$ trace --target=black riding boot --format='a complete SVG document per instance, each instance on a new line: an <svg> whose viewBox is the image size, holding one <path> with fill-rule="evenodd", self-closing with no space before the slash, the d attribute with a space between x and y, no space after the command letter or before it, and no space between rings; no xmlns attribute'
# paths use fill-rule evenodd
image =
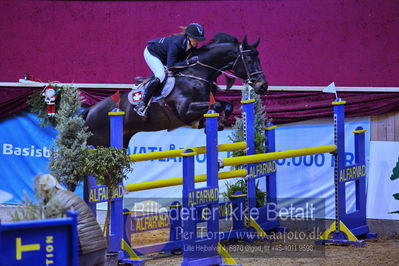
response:
<svg viewBox="0 0 399 266"><path fill-rule="evenodd" d="M150 80L147 85L143 93L142 101L138 104L136 105L135 110L138 115L145 117L146 106L154 93L158 87L160 83L160 82L159 78L155 78L151 80Z"/></svg>

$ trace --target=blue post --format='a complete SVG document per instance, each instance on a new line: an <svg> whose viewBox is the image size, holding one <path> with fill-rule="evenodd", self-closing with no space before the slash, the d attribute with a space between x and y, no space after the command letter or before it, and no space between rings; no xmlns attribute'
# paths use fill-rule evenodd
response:
<svg viewBox="0 0 399 266"><path fill-rule="evenodd" d="M254 105L255 99L248 99L241 101L243 110L243 128L246 144L247 142L247 155L251 155L255 154L255 130ZM246 190L247 197L247 201L246 205L248 213L249 213L251 209L256 208L256 179L250 177L251 169L257 164L247 164L247 168L249 176L246 181L247 191Z"/></svg>
<svg viewBox="0 0 399 266"><path fill-rule="evenodd" d="M194 173L194 156L197 154L190 149L188 149L182 154L183 158L183 207L182 211L183 229L183 261L181 265L185 266L200 265L216 265L221 264L222 260L218 253L219 231L219 215L218 211L219 203L218 194L219 190L218 185L217 137L217 120L219 115L211 110L205 115L206 119L207 147L207 187L195 188ZM207 221L207 236L197 236L197 223L204 220Z"/></svg>
<svg viewBox="0 0 399 266"><path fill-rule="evenodd" d="M357 127L355 131L353 132L354 134L355 148L355 164L358 165L364 165L366 164L365 157L365 130L361 127ZM360 215L362 216L362 223L365 224L367 223L366 218L366 201L364 200L358 200L362 198L363 197L360 195L366 195L365 187L365 178L363 178L359 180L354 181L356 182L356 210L358 210Z"/></svg>
<svg viewBox="0 0 399 266"><path fill-rule="evenodd" d="M345 184L342 191L339 181L339 174L344 170L345 166L345 133L344 110L344 106L346 102L341 99L342 98L338 98L333 102L334 110L334 143L337 147L337 151L335 156L334 173L335 197L336 211L335 216L336 226L335 230L335 234L340 234L340 224L341 216L345 211L345 204L346 200L345 195Z"/></svg>
<svg viewBox="0 0 399 266"><path fill-rule="evenodd" d="M236 213L236 215L232 216L233 220L233 230L241 230L243 229L244 219L245 221L244 217L245 199L246 195L240 192L236 192L233 196L232 194L232 210L238 210Z"/></svg>
<svg viewBox="0 0 399 266"><path fill-rule="evenodd" d="M183 252L183 260L182 265L186 264L187 266L192 261L196 259L195 246L195 242L197 238L196 217L196 213L192 210L194 210L194 206L192 206L190 197L192 192L195 191L194 172L194 157L196 154L192 149L186 149L182 155L183 157L183 195L182 199L183 203L183 212L181 214L183 222ZM189 231L192 234L188 235Z"/></svg>
<svg viewBox="0 0 399 266"><path fill-rule="evenodd" d="M96 202L91 202L90 199L91 188L95 187L96 185L96 178L92 176L88 176L84 181L83 187L84 185L83 192L84 192L83 196L84 200L91 210L95 218L96 216Z"/></svg>
<svg viewBox="0 0 399 266"><path fill-rule="evenodd" d="M366 176L365 151L365 131L360 126L354 131L355 135L355 164L351 165L346 165L345 160L345 141L344 106L346 102L339 98L333 102L334 110L334 142L337 147L335 155L334 175L335 195L335 221L331 227L321 236L321 240L315 242L318 243L329 243L352 244L357 246L361 246L365 245L365 241L357 239L358 236L364 236L370 238L375 238L376 234L369 232L366 216L366 186L365 182ZM355 187L356 207L354 211L350 212L346 209L346 183L355 181Z"/></svg>
<svg viewBox="0 0 399 266"><path fill-rule="evenodd" d="M121 250L121 241L123 237L123 217L122 213L123 207L123 200L114 200L111 204L111 225L110 236L109 251L119 252L119 255L123 257L123 253ZM110 116L110 146L116 148L123 148L123 118L124 112L117 108L116 108L107 114Z"/></svg>
<svg viewBox="0 0 399 266"><path fill-rule="evenodd" d="M204 116L206 119L206 143L207 149L206 153L207 165L207 187L210 189L216 188L217 192L219 190L218 169L219 171L218 162L218 136L217 132L218 128L218 120L219 114L213 110L209 110ZM217 201L209 204L208 206L211 211L212 216L210 218L207 223L207 231L214 234L212 244L217 252L217 244L219 241L219 202L217 198Z"/></svg>
<svg viewBox="0 0 399 266"><path fill-rule="evenodd" d="M266 190L267 196L266 200L268 204L271 203L277 204L277 192L276 188L277 184L276 179L276 162L274 161L270 163L272 163L274 167L275 171L271 171L267 177L266 178ZM275 126L271 123L269 123L265 129L265 152L271 153L276 151L275 130L276 126Z"/></svg>
<svg viewBox="0 0 399 266"><path fill-rule="evenodd" d="M131 227L132 229L132 220L130 212L128 209L123 209L123 229L122 227L123 238L129 246L133 246L131 244L131 239L130 239L132 232ZM128 254L125 254L125 257L128 257Z"/></svg>
<svg viewBox="0 0 399 266"><path fill-rule="evenodd" d="M179 201L174 201L169 207L169 217L171 217L170 222L170 230L169 241L175 241L182 240L182 229L183 231L182 225L182 221L180 213L181 213L182 205Z"/></svg>
<svg viewBox="0 0 399 266"><path fill-rule="evenodd" d="M366 202L365 198L366 192L366 187L365 180L366 176L360 178L360 177L353 181L355 184L355 196L356 204L355 211L349 215L352 217L345 214L341 215L343 221L351 230L355 235L359 235L368 233L368 229L366 215ZM364 165L364 171L366 171L365 156L365 130L361 127L357 127L354 132L355 150L355 165L351 167L355 167L358 169L362 169ZM344 181L342 184L343 188L345 185Z"/></svg>
<svg viewBox="0 0 399 266"><path fill-rule="evenodd" d="M339 182L339 199L342 201L340 211L339 215L342 222L355 236L363 236L367 238L375 238L378 236L374 233L370 233L367 223L366 208L366 172L365 149L365 130L361 127L357 127L355 131L353 131L354 135L355 149L354 153L355 155L355 164L345 166L342 173L340 173ZM342 202L346 202L346 197L345 188L347 182L354 182L355 186L355 202L356 200L355 210L349 213L345 206Z"/></svg>

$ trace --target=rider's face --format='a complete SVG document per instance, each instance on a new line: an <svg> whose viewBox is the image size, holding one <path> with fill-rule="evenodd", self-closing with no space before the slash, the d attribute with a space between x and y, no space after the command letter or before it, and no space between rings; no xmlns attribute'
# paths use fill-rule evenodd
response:
<svg viewBox="0 0 399 266"><path fill-rule="evenodd" d="M200 41L193 38L189 37L189 40L192 47L197 47L197 46L199 42Z"/></svg>

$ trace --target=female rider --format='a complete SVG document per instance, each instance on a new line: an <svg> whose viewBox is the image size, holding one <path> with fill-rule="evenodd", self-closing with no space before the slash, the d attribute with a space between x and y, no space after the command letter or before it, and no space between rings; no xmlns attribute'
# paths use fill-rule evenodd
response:
<svg viewBox="0 0 399 266"><path fill-rule="evenodd" d="M155 76L148 82L144 90L141 102L136 105L135 110L140 116L145 116L146 107L153 94L155 93L158 87L165 79L165 66L169 69L178 66L184 66L196 63L199 60L197 56L187 59L187 58L197 46L199 42L205 40L203 26L197 23L190 23L185 29L183 33L162 38L160 38L149 41L147 46L144 51L144 57L147 64Z"/></svg>

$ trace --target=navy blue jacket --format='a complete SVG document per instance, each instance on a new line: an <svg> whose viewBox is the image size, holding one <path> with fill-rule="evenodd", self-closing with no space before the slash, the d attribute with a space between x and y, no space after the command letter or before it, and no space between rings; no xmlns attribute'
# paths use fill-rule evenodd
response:
<svg viewBox="0 0 399 266"><path fill-rule="evenodd" d="M187 52L186 50L188 42L189 41L185 35L176 35L174 36L170 36L149 41L147 47L149 52L153 55L160 59L162 63L168 67L179 66L187 65L185 61L189 55L195 48L191 47Z"/></svg>

